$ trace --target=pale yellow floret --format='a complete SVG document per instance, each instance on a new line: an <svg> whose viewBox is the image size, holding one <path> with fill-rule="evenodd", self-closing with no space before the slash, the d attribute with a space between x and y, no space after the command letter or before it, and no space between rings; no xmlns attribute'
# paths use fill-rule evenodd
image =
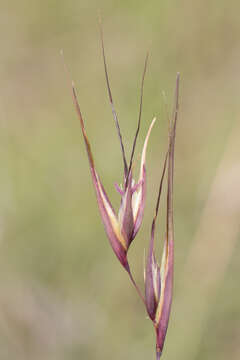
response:
<svg viewBox="0 0 240 360"><path fill-rule="evenodd" d="M156 118L154 118L151 123L146 136L142 152L140 170L139 177L139 181L140 183L143 179L143 171L146 159L146 153L148 141L151 133L151 131L156 120ZM132 197L132 200L133 216L135 222L138 212L142 199L142 186L140 185L138 189L135 192Z"/></svg>

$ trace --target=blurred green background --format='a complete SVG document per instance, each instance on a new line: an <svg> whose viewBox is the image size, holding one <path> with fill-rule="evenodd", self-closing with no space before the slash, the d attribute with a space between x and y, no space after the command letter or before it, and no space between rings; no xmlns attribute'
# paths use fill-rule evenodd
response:
<svg viewBox="0 0 240 360"><path fill-rule="evenodd" d="M167 106L171 112L176 73L181 72L180 114L177 132L175 178L175 288L173 306L163 359L206 360L238 360L240 356L239 222L240 214L240 175L239 148L240 80L239 76L240 42L239 4L234 1L114 1L15 0L7 2L1 1L0 22L1 55L0 70L0 161L1 165L0 188L0 360L123 359L155 359L154 331L141 302L109 246L98 211L79 124L72 102L69 84L59 51L64 48L65 60L76 83L81 106L98 169L108 193L117 209L119 198L113 184L122 180L122 163L120 149L107 96L97 19L99 11L102 15L107 59L112 89L128 156L130 152L138 115L140 81L146 52L151 51L145 86L142 124L136 154L136 166L147 129L153 116L157 116L157 121L150 139L147 156L148 196L143 225L130 250L130 259L136 279L141 286L143 281L143 254L148 244L163 159L167 144L167 116L162 91L166 94ZM158 221L157 237L159 260L163 241L164 221Z"/></svg>

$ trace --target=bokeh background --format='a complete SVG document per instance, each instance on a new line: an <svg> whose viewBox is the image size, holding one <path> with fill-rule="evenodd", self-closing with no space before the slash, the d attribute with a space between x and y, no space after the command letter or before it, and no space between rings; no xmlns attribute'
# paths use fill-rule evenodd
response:
<svg viewBox="0 0 240 360"><path fill-rule="evenodd" d="M1 360L149 359L155 358L153 328L133 288L110 248L98 212L79 124L72 102L69 83L60 54L61 48L77 88L81 106L98 169L108 193L116 209L120 201L113 184L122 180L122 163L120 149L107 96L98 26L98 12L102 14L107 59L112 89L128 157L137 123L140 82L146 50L151 52L145 87L142 124L136 154L136 170L145 135L153 115L158 118L150 139L147 156L148 196L143 225L130 250L130 259L137 282L143 286L143 252L147 248L163 159L167 144L167 112L171 112L176 73L181 72L180 114L177 132L175 178L175 288L173 306L163 359L206 360L238 360L240 356L240 291L239 287L240 257L239 237L240 197L239 191L240 177L239 147L240 81L239 4L234 1L141 1L23 0L1 1L0 22L0 150L0 356ZM160 258L164 232L165 197L157 230L157 250Z"/></svg>

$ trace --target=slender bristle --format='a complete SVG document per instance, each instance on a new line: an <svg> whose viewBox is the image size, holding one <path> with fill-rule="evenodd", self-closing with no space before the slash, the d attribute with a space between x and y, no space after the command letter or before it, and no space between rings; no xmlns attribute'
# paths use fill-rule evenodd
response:
<svg viewBox="0 0 240 360"><path fill-rule="evenodd" d="M169 150L168 150L165 156L164 164L162 174L160 181L158 196L155 210L155 219L156 219L158 214L160 201L162 190L163 182L166 170L167 163L169 152Z"/></svg>
<svg viewBox="0 0 240 360"><path fill-rule="evenodd" d="M168 180L167 201L167 240L173 233L173 184L174 162L174 157L175 143L176 127L178 114L179 104L179 85L180 75L181 74L177 73L176 83L175 96L175 102L173 112L172 123L172 127L170 137L169 159L168 160Z"/></svg>
<svg viewBox="0 0 240 360"><path fill-rule="evenodd" d="M109 78L108 74L107 67L105 52L103 36L103 32L101 24L101 22L99 22L100 33L101 39L102 52L104 65L105 75L106 80L109 99L111 105L113 117L116 125L118 135L120 142L122 153L123 161L124 165L124 169L125 177L127 177L128 171L128 167L126 159L125 151L122 139L121 130L120 132L120 127L116 111L114 106L112 94L110 86Z"/></svg>
<svg viewBox="0 0 240 360"><path fill-rule="evenodd" d="M166 155L165 156L164 166L160 182L159 190L156 207L154 220L155 220L158 214L160 200L162 189L163 181L166 169L167 161L168 159L169 167L168 171L170 172L169 176L171 175L171 180L169 177L168 181L168 192L171 190L172 193L172 184L174 163L174 150L175 140L176 126L178 111L179 103L178 105L179 97L179 85L180 75L181 74L177 73L176 85L175 96L175 103L173 113L172 121L170 121L169 140L169 148ZM170 196L168 195L168 197L172 197ZM170 204L167 205L170 206Z"/></svg>
<svg viewBox="0 0 240 360"><path fill-rule="evenodd" d="M149 56L149 52L147 52L144 65L144 69L143 71L141 85L140 98L139 113L137 129L135 135L132 149L129 166L128 172L128 176L129 176L129 173L131 170L134 154L137 140L140 128L141 122L142 111L143 99L143 94L145 75L146 73L148 60ZM128 180L128 177L127 176L126 184Z"/></svg>

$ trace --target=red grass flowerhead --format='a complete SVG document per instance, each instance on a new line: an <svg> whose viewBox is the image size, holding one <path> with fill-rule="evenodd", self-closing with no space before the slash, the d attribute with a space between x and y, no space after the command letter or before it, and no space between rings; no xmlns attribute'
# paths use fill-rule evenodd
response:
<svg viewBox="0 0 240 360"><path fill-rule="evenodd" d="M84 123L73 82L72 87L73 98L79 119L88 156L93 183L95 190L100 213L106 232L113 250L120 262L127 271L130 272L127 256L128 249L132 241L135 237L139 229L142 222L145 204L146 188L146 151L149 138L155 119L152 122L147 133L142 152L139 177L137 181L133 181L132 166L135 148L140 126L142 109L143 87L148 58L148 54L146 56L141 86L140 106L137 130L134 138L130 161L128 166L126 159L125 152L117 116L114 106L109 80L106 63L102 33L101 31L102 48L107 87L113 115L116 125L121 147L124 167L123 186L115 185L121 197L120 208L117 215L108 197L95 167L94 161L89 141L86 132Z"/></svg>
<svg viewBox="0 0 240 360"><path fill-rule="evenodd" d="M98 174L95 166L90 144L88 139L74 84L72 82L72 92L73 98L79 119L87 153L94 187L96 194L98 206L105 230L113 250L122 265L128 273L130 278L145 306L150 319L152 320L156 333L156 354L157 360L159 360L162 353L169 320L172 300L173 282L174 244L173 213L173 188L174 156L175 138L178 109L179 83L179 74L177 74L176 86L175 103L172 120L170 124L168 149L165 159L159 189L156 207L155 214L152 224L150 241L146 265L144 272L145 276L145 297L142 293L136 283L131 273L127 257L127 253L131 243L137 234L142 222L145 204L146 192L146 156L147 146L152 128L155 122L155 118L151 123L145 139L141 157L140 170L138 180L134 182L132 167L135 149L141 121L143 93L143 88L148 58L148 53L145 60L141 86L139 115L137 129L134 139L129 163L127 162L119 124L112 97L107 69L102 31L100 26L103 58L105 73L109 98L120 142L124 167L123 182L123 186L115 185L121 197L120 207L118 213L116 213L108 197ZM154 243L156 222L158 214L163 183L167 171L167 203L166 232L162 257L161 266L159 266L155 256Z"/></svg>
<svg viewBox="0 0 240 360"><path fill-rule="evenodd" d="M156 344L157 360L160 359L164 343L167 330L172 301L173 279L174 244L173 213L173 183L174 161L174 156L175 138L178 109L179 79L179 75L178 73L176 84L176 99L175 108L172 121L169 139L169 148L165 160L160 184L155 214L152 225L150 242L146 266L145 273L145 302L147 311L150 318L153 321L156 332ZM161 267L158 264L155 257L154 248L155 225L158 213L164 177L167 168L168 172L167 199L167 208L166 231Z"/></svg>

